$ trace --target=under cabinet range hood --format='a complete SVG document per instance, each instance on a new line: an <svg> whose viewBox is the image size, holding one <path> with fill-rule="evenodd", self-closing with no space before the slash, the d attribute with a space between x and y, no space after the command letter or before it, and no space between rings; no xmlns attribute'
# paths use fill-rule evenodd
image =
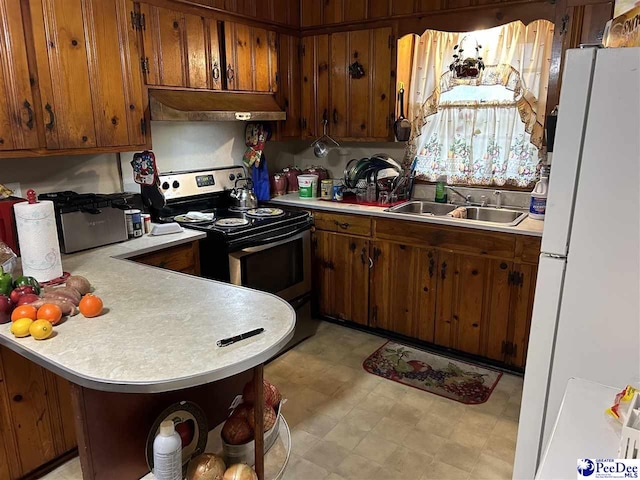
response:
<svg viewBox="0 0 640 480"><path fill-rule="evenodd" d="M151 120L162 121L277 121L286 119L286 114L277 103L273 94L269 93L252 93L221 91L208 91L149 89L149 100Z"/></svg>

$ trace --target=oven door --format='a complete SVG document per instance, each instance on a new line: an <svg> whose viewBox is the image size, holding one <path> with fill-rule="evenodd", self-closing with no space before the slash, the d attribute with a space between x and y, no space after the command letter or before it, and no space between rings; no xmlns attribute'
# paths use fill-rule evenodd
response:
<svg viewBox="0 0 640 480"><path fill-rule="evenodd" d="M306 294L311 291L311 255L310 230L305 230L293 235L287 234L274 237L271 241L260 246L248 247L238 251L229 253L230 280L232 284L245 286L275 294L286 300L291 301Z"/></svg>

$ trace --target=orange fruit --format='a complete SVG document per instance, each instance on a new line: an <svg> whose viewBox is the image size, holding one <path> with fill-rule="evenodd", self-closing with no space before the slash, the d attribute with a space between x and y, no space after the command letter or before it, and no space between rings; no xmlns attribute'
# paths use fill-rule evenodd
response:
<svg viewBox="0 0 640 480"><path fill-rule="evenodd" d="M103 304L102 300L98 297L92 294L86 294L81 300L79 304L79 310L84 316L88 318L95 317L101 314L103 309Z"/></svg>
<svg viewBox="0 0 640 480"><path fill-rule="evenodd" d="M52 324L47 320L43 319L39 319L29 325L29 332L34 339L38 340L42 340L48 338L52 334L53 330Z"/></svg>
<svg viewBox="0 0 640 480"><path fill-rule="evenodd" d="M37 320L41 319L48 320L51 324L55 325L61 320L62 316L62 311L60 307L54 304L43 304L37 311Z"/></svg>
<svg viewBox="0 0 640 480"><path fill-rule="evenodd" d="M29 318L32 320L36 320L37 316L37 309L30 305L23 305L16 307L13 311L10 319L14 322L19 319L24 318Z"/></svg>

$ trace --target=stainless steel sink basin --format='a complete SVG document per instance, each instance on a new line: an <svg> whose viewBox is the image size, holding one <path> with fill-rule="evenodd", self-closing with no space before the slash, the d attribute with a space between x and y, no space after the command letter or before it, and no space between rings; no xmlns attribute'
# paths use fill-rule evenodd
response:
<svg viewBox="0 0 640 480"><path fill-rule="evenodd" d="M477 222L498 224L504 226L516 226L528 216L527 212L513 209L500 209L489 207L465 206L467 213L467 219L454 219L461 222ZM411 215L422 215L445 216L460 206L449 204L444 204L426 201L409 201L388 209L387 212L399 213Z"/></svg>
<svg viewBox="0 0 640 480"><path fill-rule="evenodd" d="M505 224L516 225L526 217L528 213L520 211L505 209L501 209L486 207L466 207L468 220Z"/></svg>
<svg viewBox="0 0 640 480"><path fill-rule="evenodd" d="M389 212L410 214L425 215L445 215L457 208L455 205L424 201L409 201L387 209Z"/></svg>

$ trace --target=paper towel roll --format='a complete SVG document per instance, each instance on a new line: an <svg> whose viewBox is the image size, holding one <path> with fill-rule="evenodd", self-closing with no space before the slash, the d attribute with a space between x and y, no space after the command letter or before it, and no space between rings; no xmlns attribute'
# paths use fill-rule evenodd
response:
<svg viewBox="0 0 640 480"><path fill-rule="evenodd" d="M14 205L15 217L21 256L23 275L33 277L40 282L46 282L63 275L54 208L52 201L42 201L37 203L30 204L25 202Z"/></svg>

